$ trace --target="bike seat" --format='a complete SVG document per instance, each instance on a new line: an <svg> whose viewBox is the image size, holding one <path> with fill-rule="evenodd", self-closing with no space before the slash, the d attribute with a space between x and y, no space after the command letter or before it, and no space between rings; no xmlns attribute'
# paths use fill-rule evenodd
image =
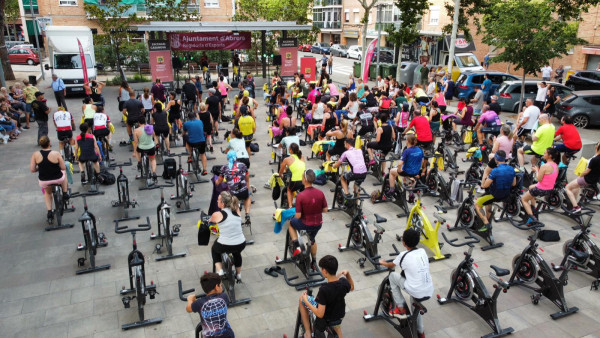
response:
<svg viewBox="0 0 600 338"><path fill-rule="evenodd" d="M510 121L506 121L505 123L510 126L514 125L514 122Z"/></svg>
<svg viewBox="0 0 600 338"><path fill-rule="evenodd" d="M589 253L581 251L575 250L574 248L570 247L568 251L569 255L573 256L577 260L579 261L587 259L589 257Z"/></svg>
<svg viewBox="0 0 600 338"><path fill-rule="evenodd" d="M383 223L387 222L387 219L377 214L374 214L374 215L376 219L376 223Z"/></svg>
<svg viewBox="0 0 600 338"><path fill-rule="evenodd" d="M510 274L510 270L501 268L497 266L493 265L490 265L490 269L491 267L495 272L496 276L501 277L501 276L505 276Z"/></svg>

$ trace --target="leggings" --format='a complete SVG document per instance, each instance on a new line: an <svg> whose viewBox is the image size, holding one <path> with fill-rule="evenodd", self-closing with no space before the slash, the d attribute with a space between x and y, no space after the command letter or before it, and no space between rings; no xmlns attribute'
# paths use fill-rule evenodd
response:
<svg viewBox="0 0 600 338"><path fill-rule="evenodd" d="M242 267L242 258L241 253L244 249L246 245L246 242L236 245L224 245L216 241L215 241L211 249L211 253L213 262L218 263L222 263L221 253L230 253L233 255L234 263L235 267Z"/></svg>

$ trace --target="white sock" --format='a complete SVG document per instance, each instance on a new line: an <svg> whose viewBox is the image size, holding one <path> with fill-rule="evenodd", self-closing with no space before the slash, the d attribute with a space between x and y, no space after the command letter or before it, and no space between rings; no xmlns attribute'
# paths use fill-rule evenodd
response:
<svg viewBox="0 0 600 338"><path fill-rule="evenodd" d="M217 272L219 276L223 276L224 275L224 271L222 269Z"/></svg>

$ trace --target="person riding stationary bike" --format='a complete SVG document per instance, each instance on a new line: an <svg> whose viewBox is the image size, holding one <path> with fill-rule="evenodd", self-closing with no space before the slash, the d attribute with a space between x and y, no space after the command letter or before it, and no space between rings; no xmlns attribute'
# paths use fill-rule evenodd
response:
<svg viewBox="0 0 600 338"><path fill-rule="evenodd" d="M511 129L509 125L503 125L500 129L500 133L498 137L492 137L493 142L492 149L490 154L488 163L483 173L481 183L482 184L489 175L493 169L497 167L497 164L495 160L495 153L500 150L504 151L506 161L512 157L512 150L514 141L513 136ZM479 187L477 191L479 193L485 192Z"/></svg>
<svg viewBox="0 0 600 338"><path fill-rule="evenodd" d="M547 148L552 147L554 138L555 131L555 127L549 120L549 116L546 114L540 114L539 119L539 123L540 125L532 137L533 143L531 146L527 145L523 147L518 149L518 158L520 169L523 169L524 163L524 154L542 155ZM537 159L534 157L532 160L532 165L537 165Z"/></svg>
<svg viewBox="0 0 600 338"><path fill-rule="evenodd" d="M182 108L181 100L178 100L176 92L171 91L168 98L169 100L167 104L164 109L164 110L168 112L168 121L171 125L175 124L176 129L179 129L180 124L181 120ZM178 132L181 133L181 131Z"/></svg>
<svg viewBox="0 0 600 338"><path fill-rule="evenodd" d="M342 163L347 161L353 171L346 173L340 177L340 180L342 188L346 197L350 197L353 195L349 193L349 182L357 180L364 180L367 175L367 169L362 151L353 147L355 143L355 139L347 138L345 140L345 150L333 167L337 169Z"/></svg>
<svg viewBox="0 0 600 338"><path fill-rule="evenodd" d="M250 193L250 177L248 169L243 162L237 161L236 152L231 149L227 154L228 164L221 167L220 175L215 184L218 186L225 181L228 186L229 192L239 200L244 202L245 216L245 222L248 224L250 220L251 198Z"/></svg>
<svg viewBox="0 0 600 338"><path fill-rule="evenodd" d="M536 205L536 197L548 196L554 188L559 171L557 163L560 161L560 155L557 150L549 146L543 154L544 163L541 167L533 166L532 170L536 175L538 183L530 186L528 191L523 195L522 200L523 207L529 216L526 225L528 225L537 220L533 213L532 209L534 209Z"/></svg>
<svg viewBox="0 0 600 338"><path fill-rule="evenodd" d="M558 128L555 133L554 141L558 141L562 140L564 142L561 144L557 144L553 147L561 153L563 153L562 158L562 162L566 165L568 165L568 155L573 155L578 152L582 149L582 143L581 138L577 129L572 122L572 117L564 115L561 120L562 126Z"/></svg>
<svg viewBox="0 0 600 338"><path fill-rule="evenodd" d="M162 109L163 105L159 102L154 103L154 112L152 115L152 120L154 128L154 136L156 144L159 144L159 136L162 135L165 146L166 154L170 154L170 142L169 138L170 130L168 120L168 116L167 112Z"/></svg>
<svg viewBox="0 0 600 338"><path fill-rule="evenodd" d="M338 261L334 256L326 255L319 260L319 267L324 277L327 278L327 283L321 286L316 297L309 296L306 290L301 296L299 302L299 309L300 315L304 329L304 338L310 338L312 335L310 324L309 311L313 313L316 317L313 330L320 332L324 332L328 326L333 328L338 337L342 337L341 320L345 315L345 298L346 294L354 290L354 282L348 270L343 270L336 274L338 267ZM329 323L339 322L341 324L333 325Z"/></svg>
<svg viewBox="0 0 600 338"><path fill-rule="evenodd" d="M403 288L411 297L419 299L432 296L434 288L429 268L429 262L427 254L423 248L416 248L419 243L421 234L417 231L413 229L408 229L404 231L402 238L402 244L407 250L402 252L395 258L393 262L388 262L383 259L378 262L383 266L392 269L397 266L401 268L402 272L390 272L389 279L393 297L397 307L390 311L389 315L402 319L407 319L409 312L408 305L402 293ZM419 312L417 320L417 329L419 336L424 338L424 326L422 316Z"/></svg>
<svg viewBox="0 0 600 338"><path fill-rule="evenodd" d="M597 185L598 181L600 181L600 141L595 146L595 154L588 162L587 168L584 171L578 178L570 182L566 187L566 193L573 207L571 211L577 213L581 212L581 207L578 203L577 199L579 196L580 189L588 185L595 186Z"/></svg>
<svg viewBox="0 0 600 338"><path fill-rule="evenodd" d="M205 152L206 152L206 142L203 124L201 120L197 119L197 114L192 112L188 114L188 120L183 125L183 139L185 143L185 146L189 156L188 159L188 163L193 162L192 149L197 148L199 152L202 164L203 169L202 176L207 175L207 160Z"/></svg>
<svg viewBox="0 0 600 338"><path fill-rule="evenodd" d="M111 144L111 137L110 126L111 122L109 116L104 113L104 106L98 106L93 118L93 132L94 136L98 139L102 137L105 137L109 145Z"/></svg>
<svg viewBox="0 0 600 338"><path fill-rule="evenodd" d="M84 166L86 161L93 161L94 170L97 177L100 172L99 160L98 155L100 152L98 145L94 136L92 133L92 128L86 123L82 123L80 127L81 134L76 137L75 154L78 160L79 167L81 174L81 181L83 185L87 183ZM89 176L87 179L92 179Z"/></svg>
<svg viewBox="0 0 600 338"><path fill-rule="evenodd" d="M306 159L302 155L302 151L300 151L300 147L295 143L291 143L288 149L288 154L291 155L287 157L281 162L281 166L279 169L279 175L281 178L288 168L293 175L287 185L287 194L288 206L290 209L293 205L294 197L294 192L304 190L304 185L302 179L302 175L306 167Z"/></svg>
<svg viewBox="0 0 600 338"><path fill-rule="evenodd" d="M63 107L59 107L57 111L53 114L53 119L57 132L57 137L59 141L59 149L62 154L65 144L63 140L67 139L67 146L71 146L74 145L73 132L75 125L74 120L72 114L67 111Z"/></svg>
<svg viewBox="0 0 600 338"><path fill-rule="evenodd" d="M141 160L142 152L148 155L150 167L152 173L152 177L155 182L157 181L156 166L156 145L154 141L154 129L152 125L146 125L144 120L142 118L139 122L139 127L135 129L133 133L134 139L134 155L137 159L138 163L138 167L140 170L142 165ZM142 177L140 172L140 176L135 178Z"/></svg>
<svg viewBox="0 0 600 338"><path fill-rule="evenodd" d="M486 133L499 133L501 126L501 122L498 116L495 111L489 109L489 105L483 105L483 111L479 118L475 127L474 128L477 133L477 137L479 145L481 146L483 145L484 135Z"/></svg>
<svg viewBox="0 0 600 338"><path fill-rule="evenodd" d="M514 168L506 164L506 153L502 150L498 150L494 156L495 168L491 170L490 174L486 177L482 179L481 187L488 190L490 192L478 198L475 207L477 213L486 228L490 221L492 205L495 202L500 202L510 195L511 189L512 186L516 185L516 176ZM483 208L485 205L485 215L483 212ZM480 231L485 231L484 229L480 229Z"/></svg>
<svg viewBox="0 0 600 338"><path fill-rule="evenodd" d="M373 150L380 150L384 158L392 149L396 136L393 130L392 126L387 123L389 115L386 113L381 113L379 117L379 121L381 122L381 126L377 128L376 133L376 140L366 144L370 160L369 165L370 167L376 163L373 154ZM385 172L385 162L381 162L381 172Z"/></svg>
<svg viewBox="0 0 600 338"><path fill-rule="evenodd" d="M129 92L129 100L125 101L123 105L123 109L122 113L127 116L127 131L131 141L133 141L133 129L136 123L141 119L144 108L143 103L135 98L135 92L130 89Z"/></svg>
<svg viewBox="0 0 600 338"><path fill-rule="evenodd" d="M421 171L424 154L422 149L416 146L417 144L417 137L412 134L407 136L407 148L403 151L401 159L397 167L390 170L389 177L389 190L386 192L387 196L394 196L395 190L395 184L398 176L408 177L410 178L417 177Z"/></svg>

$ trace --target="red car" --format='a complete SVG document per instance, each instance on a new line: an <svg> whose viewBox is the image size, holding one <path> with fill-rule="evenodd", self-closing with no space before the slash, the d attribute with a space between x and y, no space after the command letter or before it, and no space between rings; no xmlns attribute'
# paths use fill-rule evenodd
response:
<svg viewBox="0 0 600 338"><path fill-rule="evenodd" d="M32 65L41 63L38 56L31 48L21 47L11 48L8 52L8 57L11 64L25 64Z"/></svg>
<svg viewBox="0 0 600 338"><path fill-rule="evenodd" d="M311 44L301 44L300 46L299 44L298 51L309 52L311 51L311 46L312 48Z"/></svg>

